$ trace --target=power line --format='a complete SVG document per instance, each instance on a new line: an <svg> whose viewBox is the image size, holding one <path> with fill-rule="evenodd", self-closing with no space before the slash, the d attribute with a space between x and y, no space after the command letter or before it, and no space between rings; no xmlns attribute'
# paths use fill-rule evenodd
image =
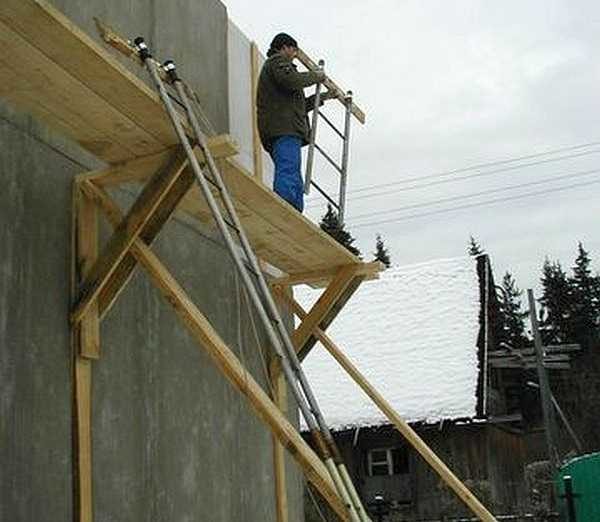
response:
<svg viewBox="0 0 600 522"><path fill-rule="evenodd" d="M497 169L460 176L455 176L451 178L436 180L386 191L363 195L352 198L348 198L349 201L355 201L378 196L382 196L439 185L475 178L484 177L500 173L538 165L551 163L584 156L597 153L600 153L600 149L588 151L531 162L517 165L513 165ZM312 208L319 205L310 205L307 207ZM430 178L426 176L420 179Z"/></svg>
<svg viewBox="0 0 600 522"><path fill-rule="evenodd" d="M363 192L377 188L399 185L421 180L449 176L453 174L511 163L518 161L526 160L553 154L557 154L594 146L600 145L600 141L596 141L572 146L553 149L543 152L519 156L495 161L480 163L465 167L440 172L423 176L418 176L393 182L371 185L349 191L348 194Z"/></svg>
<svg viewBox="0 0 600 522"><path fill-rule="evenodd" d="M504 187L486 190L468 194L464 194L436 200L399 207L393 209L389 209L352 216L352 220L398 212L418 208L426 207L439 204L471 198L528 187L550 183L561 180L574 178L588 175L600 172L600 169L581 171L573 173L520 184Z"/></svg>
<svg viewBox="0 0 600 522"><path fill-rule="evenodd" d="M365 227L398 222L422 217L471 208L502 202L510 201L523 198L551 193L594 184L600 183L600 179L587 182L577 183L560 187L511 196L503 197L475 203L457 206L449 208L409 215L387 220L372 222L368 222L350 225L353 229Z"/></svg>

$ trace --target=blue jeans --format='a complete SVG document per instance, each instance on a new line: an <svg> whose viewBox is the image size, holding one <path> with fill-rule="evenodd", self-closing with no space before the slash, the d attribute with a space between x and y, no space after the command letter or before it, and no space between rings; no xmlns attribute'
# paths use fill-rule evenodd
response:
<svg viewBox="0 0 600 522"><path fill-rule="evenodd" d="M303 198L304 192L303 181L301 173L301 150L302 142L300 138L295 136L281 136L274 140L270 154L275 166L274 182L273 187L275 192L302 213L304 206L304 202Z"/></svg>

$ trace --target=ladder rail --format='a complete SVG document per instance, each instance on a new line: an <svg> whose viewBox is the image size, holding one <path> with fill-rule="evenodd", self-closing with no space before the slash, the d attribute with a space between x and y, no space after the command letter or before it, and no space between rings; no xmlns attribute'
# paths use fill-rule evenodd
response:
<svg viewBox="0 0 600 522"><path fill-rule="evenodd" d="M345 112L344 135L342 155L341 176L340 183L339 202L338 206L339 210L338 215L340 224L344 223L345 210L346 206L346 200L347 182L349 158L350 132L351 123L352 91L348 91L345 100L346 108Z"/></svg>
<svg viewBox="0 0 600 522"><path fill-rule="evenodd" d="M319 109L320 105L322 82L318 82L316 85L314 97L313 115L310 133L309 146L307 156L307 161L304 185L304 191L307 196L310 192L312 175L314 160L314 154L316 142L318 120L320 113ZM324 71L324 60L319 60L318 70Z"/></svg>

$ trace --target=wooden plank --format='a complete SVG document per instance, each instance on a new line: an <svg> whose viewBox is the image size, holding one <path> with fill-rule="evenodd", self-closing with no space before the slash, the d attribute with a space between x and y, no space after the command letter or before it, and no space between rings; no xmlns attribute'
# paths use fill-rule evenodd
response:
<svg viewBox="0 0 600 522"><path fill-rule="evenodd" d="M497 522L495 518L432 450L426 444L410 426L400 416L391 405L361 373L358 369L322 330L317 328L314 332L323 346L374 403L386 417L441 478L480 520L487 522ZM283 292L278 292L281 300L286 303L290 310L302 320L306 319L307 313L294 299Z"/></svg>
<svg viewBox="0 0 600 522"><path fill-rule="evenodd" d="M300 352L312 334L314 330L323 320L328 313L335 305L355 277L356 269L356 265L351 265L341 268L336 276L332 281L313 306L307 316L296 329L292 335L292 342L297 352Z"/></svg>
<svg viewBox="0 0 600 522"><path fill-rule="evenodd" d="M259 60L259 51L256 43L252 42L250 46L250 67L251 97L253 149L253 157L254 175L261 183L265 183L263 167L263 157L262 146L258 129L257 111L256 107L258 80L260 71Z"/></svg>
<svg viewBox="0 0 600 522"><path fill-rule="evenodd" d="M77 180L86 180L91 181L100 186L109 187L126 183L136 182L140 183L148 179L165 160L172 155L177 146L175 146L155 154L113 164L108 168L81 174L77 176ZM225 134L207 138L208 145L214 158L219 159L236 155L239 151L239 146L229 135ZM199 147L195 147L195 152L200 164L204 163L204 155Z"/></svg>
<svg viewBox="0 0 600 522"><path fill-rule="evenodd" d="M194 175L191 169L186 168L177 183L173 185L163 200L160 207L149 220L138 236L148 245L152 244L167 221L171 216L179 203L195 181ZM99 312L102 318L108 312L132 276L137 265L137 260L131 253L127 253L116 268L111 278L100 293L97 300ZM89 181L82 181L81 186L83 191L99 205L110 198L106 192Z"/></svg>
<svg viewBox="0 0 600 522"><path fill-rule="evenodd" d="M45 56L42 52L5 24L0 21L0 44L3 49L0 70L0 95L8 99L17 105L29 105L30 110L37 112L31 105L31 99L37 99L47 113L40 112L37 116L48 118L48 111L62 121L67 120L77 134L69 136L91 152L108 161L112 161L147 154L160 150L165 147L143 128L139 126L108 103L87 86ZM47 121L52 127L53 121Z"/></svg>
<svg viewBox="0 0 600 522"><path fill-rule="evenodd" d="M284 448L276 437L273 435L273 453L274 469L275 487L276 509L277 522L289 522L288 502L286 478ZM273 390L273 399L276 405L283 414L287 417L287 390L285 378L277 368L278 365L270 364L270 377Z"/></svg>
<svg viewBox="0 0 600 522"><path fill-rule="evenodd" d="M72 466L73 474L73 517L76 522L93 522L92 459L91 428L91 398L92 360L80 357L82 338L80 324L71 326L71 368L72 390L72 418L73 462ZM78 290L80 275L80 267L78 250L80 231L80 218L84 207L83 220L86 220L87 207L81 204L82 194L74 184L72 196L71 231L71 296L73 300Z"/></svg>
<svg viewBox="0 0 600 522"><path fill-rule="evenodd" d="M334 92L338 100L343 103L346 95L346 91L342 90L335 82L328 77L324 82L325 87L330 91ZM308 69L311 70L316 70L318 66L302 49L298 49L297 59ZM361 124L365 124L366 118L365 113L354 103L352 103L351 112Z"/></svg>
<svg viewBox="0 0 600 522"><path fill-rule="evenodd" d="M282 267L265 257L265 260L288 274L306 270L302 265L310 267L316 270L342 264L357 264L361 262L359 258L352 254L312 222L285 202L271 190L259 183L238 163L233 159L219 160L219 164L225 182L232 196L236 200L244 203L254 213L260 216L274 228L281 232L287 238L287 244L293 249L289 261L289 268ZM259 230L253 231L246 229L248 236L252 243L263 240L270 243L270 237ZM311 261L302 263L304 256Z"/></svg>
<svg viewBox="0 0 600 522"><path fill-rule="evenodd" d="M314 270L302 273L275 278L269 283L273 286L292 286L300 284L306 284L327 286L329 282L339 271L341 267L336 265L322 270ZM364 276L366 280L378 279L380 272L384 270L384 265L378 261L363 263L356 269L355 276Z"/></svg>
<svg viewBox="0 0 600 522"><path fill-rule="evenodd" d="M164 112L157 94L141 80L122 65L104 49L53 6L44 0L1 0L0 5L0 20L40 50L48 57L83 83L141 128L146 129L159 142L166 146L176 144L178 140Z"/></svg>
<svg viewBox="0 0 600 522"><path fill-rule="evenodd" d="M192 170L188 167L183 171L179 180L173 185L162 201L160 206L144 227L139 236L146 244L152 245L164 226L174 213L178 205L195 181L195 177ZM128 253L116 269L110 281L100 293L98 299L99 311L102 317L108 312L132 276L137 265L135 257Z"/></svg>
<svg viewBox="0 0 600 522"><path fill-rule="evenodd" d="M175 310L177 314L200 345L204 347L217 367L222 371L231 384L247 398L257 416L264 421L302 468L307 477L330 504L342 520L349 520L346 509L336 492L325 467L313 451L241 363L237 357L222 340L206 318L196 307L177 282L143 241L137 238L132 246L132 252L147 271L152 280ZM109 199L101 201L102 207L113 227L122 221L117 205Z"/></svg>
<svg viewBox="0 0 600 522"><path fill-rule="evenodd" d="M77 213L77 253L76 251L79 278L84 278L89 272L98 255L98 227L97 210L93 202L84 194L79 194L77 200L77 208L73 210ZM79 344L81 357L96 359L100 358L100 334L99 329L100 325L98 304L94 303L83 317L80 324L80 339Z"/></svg>
<svg viewBox="0 0 600 522"><path fill-rule="evenodd" d="M129 211L127 215L107 244L102 254L95 263L81 288L80 295L72 314L72 321L80 321L87 310L107 284L111 281L111 277L133 243L159 206L172 187L179 181L187 163L178 153L173 160L164 171L157 172L144 188L142 192Z"/></svg>

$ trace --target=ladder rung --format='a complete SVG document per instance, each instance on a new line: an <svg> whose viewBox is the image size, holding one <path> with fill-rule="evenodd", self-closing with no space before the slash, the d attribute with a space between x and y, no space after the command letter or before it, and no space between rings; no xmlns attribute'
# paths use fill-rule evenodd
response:
<svg viewBox="0 0 600 522"><path fill-rule="evenodd" d="M340 138L345 141L346 139L345 135L337 128L325 114L319 110L319 115L330 127L333 131L337 133Z"/></svg>
<svg viewBox="0 0 600 522"><path fill-rule="evenodd" d="M223 221L231 228L236 231L239 236L240 232L240 231L238 227L233 223L227 219L228 218L223 217Z"/></svg>
<svg viewBox="0 0 600 522"><path fill-rule="evenodd" d="M338 203L331 198L314 180L311 180L311 185L315 187L318 192L330 203L339 211L339 207Z"/></svg>
<svg viewBox="0 0 600 522"><path fill-rule="evenodd" d="M339 165L328 155L326 151L324 151L316 142L314 145L315 147L329 162L340 174L343 174L343 171Z"/></svg>

